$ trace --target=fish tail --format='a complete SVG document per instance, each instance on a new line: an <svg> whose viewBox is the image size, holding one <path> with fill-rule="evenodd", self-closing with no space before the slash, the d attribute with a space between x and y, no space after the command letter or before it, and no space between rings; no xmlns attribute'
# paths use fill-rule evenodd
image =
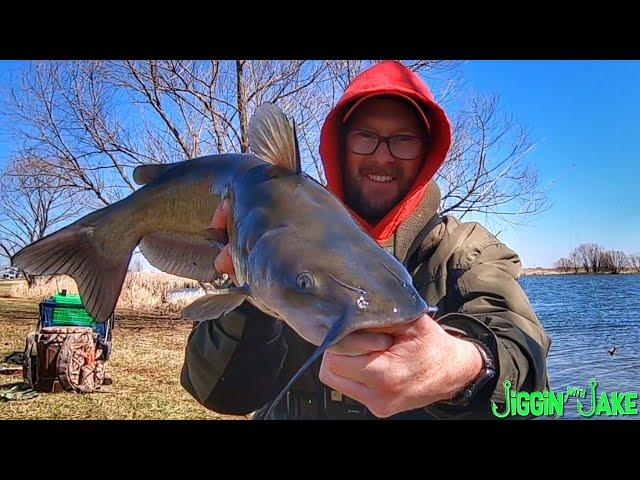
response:
<svg viewBox="0 0 640 480"><path fill-rule="evenodd" d="M122 223L128 220L121 215L112 214L116 203L86 216L70 225L31 244L17 252L11 259L11 265L31 275L68 275L75 280L85 308L97 322L103 322L107 320L115 308L133 251L139 240L131 229L126 228ZM112 232L123 232L116 235Z"/></svg>

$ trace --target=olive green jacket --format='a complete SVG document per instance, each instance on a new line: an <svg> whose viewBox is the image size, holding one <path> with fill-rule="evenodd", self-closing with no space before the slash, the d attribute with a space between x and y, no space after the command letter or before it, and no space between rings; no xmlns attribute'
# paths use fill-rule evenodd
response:
<svg viewBox="0 0 640 480"><path fill-rule="evenodd" d="M505 403L503 381L509 379L514 390L525 391L549 389L546 361L551 342L540 323L518 281L522 268L519 257L477 222L462 223L453 217L434 216L440 201L439 189L432 182L421 204L410 218L397 229L391 250L412 275L415 287L428 303L439 307L435 319L446 329L461 332L482 342L491 353L496 364L496 375L465 407L437 404L397 415L389 418L493 418L490 402ZM206 407L220 413L243 415L266 408L315 348L282 322L267 315L246 302L221 319L200 323L189 336L181 379L183 387ZM325 387L318 379L321 358L292 386L291 391L274 410L270 418L374 418L364 406Z"/></svg>

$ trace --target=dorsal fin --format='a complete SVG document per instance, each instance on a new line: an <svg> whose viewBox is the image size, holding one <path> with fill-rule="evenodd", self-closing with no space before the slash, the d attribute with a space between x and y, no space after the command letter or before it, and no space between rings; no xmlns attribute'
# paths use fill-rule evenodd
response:
<svg viewBox="0 0 640 480"><path fill-rule="evenodd" d="M147 164L145 165L141 165L135 168L133 173L133 177L136 184L141 185L147 184L155 179L173 165L169 164Z"/></svg>
<svg viewBox="0 0 640 480"><path fill-rule="evenodd" d="M249 123L249 141L251 151L264 160L288 170L293 173L301 173L301 163L295 127L287 118L280 108L271 103L264 103L257 108Z"/></svg>
<svg viewBox="0 0 640 480"><path fill-rule="evenodd" d="M292 124L293 134L295 145L295 157L296 173L301 173L302 171L301 163L301 158L297 134L295 122L296 121L292 120Z"/></svg>

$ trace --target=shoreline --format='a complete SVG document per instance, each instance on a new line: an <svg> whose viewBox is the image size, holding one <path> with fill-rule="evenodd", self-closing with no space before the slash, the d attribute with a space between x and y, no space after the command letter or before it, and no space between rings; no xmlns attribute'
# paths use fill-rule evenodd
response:
<svg viewBox="0 0 640 480"><path fill-rule="evenodd" d="M635 271L635 269L626 269L616 274L611 272L588 273L581 269L576 273L573 269L569 271L563 271L559 269L555 268L546 268L534 267L532 268L523 268L522 275L531 276L558 275L625 275L640 274L639 272Z"/></svg>

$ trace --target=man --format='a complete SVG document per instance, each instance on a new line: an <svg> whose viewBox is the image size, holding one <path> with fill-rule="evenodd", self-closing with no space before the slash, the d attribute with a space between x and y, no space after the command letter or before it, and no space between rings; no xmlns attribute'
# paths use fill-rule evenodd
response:
<svg viewBox="0 0 640 480"><path fill-rule="evenodd" d="M420 78L398 62L382 62L357 76L328 116L322 128L320 150L330 191L339 197L365 229L407 267L420 294L439 311L432 317L426 315L407 325L354 333L346 337L302 376L275 409L271 418L492 418L490 402L504 403L503 382L508 379L514 390L534 391L548 388L546 361L550 342L517 281L521 268L520 258L480 225L437 215L441 193L432 178L444 161L451 142L450 122ZM185 388L206 407L226 414L247 414L258 409L258 418L315 347L295 334L288 326L245 303L225 317L198 325L189 337L181 380ZM215 260L216 270L234 275L229 253L225 248ZM215 213L211 226L226 228L226 204Z"/></svg>

